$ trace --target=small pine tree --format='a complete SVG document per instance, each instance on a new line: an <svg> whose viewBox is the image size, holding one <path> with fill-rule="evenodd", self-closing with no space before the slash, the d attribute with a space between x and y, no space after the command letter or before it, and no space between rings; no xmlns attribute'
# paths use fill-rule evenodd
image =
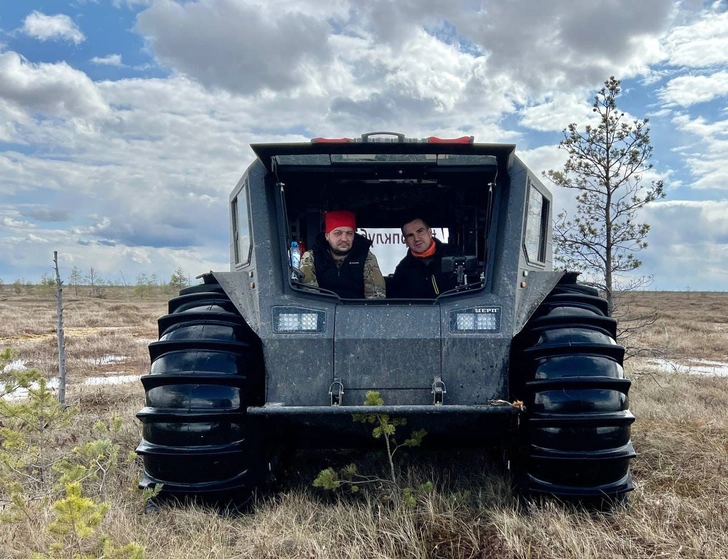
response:
<svg viewBox="0 0 728 559"><path fill-rule="evenodd" d="M0 521L38 523L38 514L47 514L40 507L50 504L56 516L48 528L54 540L46 552L27 554L33 559L74 559L104 557L122 559L144 559L144 549L135 543L119 546L106 534L100 531L101 522L109 509L108 503L94 501L93 494L103 497L107 478L119 470L121 445L112 439L120 432L122 421L119 416L111 416L108 421L100 421L93 428L101 437L77 447L70 456L59 457L52 446L60 430L68 427L76 410L69 408L64 409L48 388L46 381L37 370L21 370L8 366L12 357L10 348L0 352L0 495L8 497L0 511ZM59 490L65 491L65 497L54 500ZM88 486L92 497L81 496ZM132 452L126 459L134 461Z"/></svg>
<svg viewBox="0 0 728 559"><path fill-rule="evenodd" d="M188 285L188 280L186 275L184 271L180 266L174 272L171 277L169 282L169 286L172 291L179 291Z"/></svg>
<svg viewBox="0 0 728 559"><path fill-rule="evenodd" d="M133 293L141 299L147 296L151 293L152 286L149 278L145 273L141 273L137 275L135 288Z"/></svg>
<svg viewBox="0 0 728 559"><path fill-rule="evenodd" d="M373 424L372 436L376 439L380 439L384 441L390 474L390 480L384 480L377 477L362 475L358 472L357 464L350 464L338 471L330 467L320 472L312 486L330 490L335 490L345 486L354 493L359 492L359 487L375 483L391 488L385 494L386 498L398 500L403 497L405 504L412 504L414 500L414 491L410 488L402 488L393 459L400 448L420 446L427 433L424 429L415 430L411 433L409 438L398 444L396 440L397 428L406 425L406 418L391 418L388 414L374 413L368 414L353 414L354 422ZM377 391L367 391L365 398L364 406L381 406L385 403ZM428 491L432 489L432 484L428 483L417 490Z"/></svg>
<svg viewBox="0 0 728 559"><path fill-rule="evenodd" d="M574 122L564 132L564 138L559 145L569 156L562 171L551 170L544 174L556 185L578 191L576 215L572 218L563 213L557 217L554 229L555 258L568 269L587 272L592 284L605 292L611 313L615 291L626 291L648 284L651 278L641 278L620 284L619 275L631 272L641 266L641 261L634 255L648 246L646 240L650 225L636 223L636 213L644 206L663 197L663 180L653 181L649 187L642 186L642 176L654 166L649 161L653 153L647 119L625 122L624 113L617 109L616 100L621 93L620 80L610 77L596 95L592 106L599 119L596 126L587 125L582 133Z"/></svg>
<svg viewBox="0 0 728 559"><path fill-rule="evenodd" d="M58 542L62 549L72 548L80 555L85 551L84 540L92 536L106 514L110 509L110 505L106 503L96 503L91 499L82 497L81 482L73 482L66 486L66 498L56 501L52 508L57 514L56 519L49 525L49 531L61 539L62 543Z"/></svg>
<svg viewBox="0 0 728 559"><path fill-rule="evenodd" d="M0 356L0 377L3 383L0 389L0 474L0 488L6 483L21 482L25 494L45 494L52 486L52 471L53 459L50 457L54 432L60 428L68 425L77 410L70 408L65 410L48 386L47 380L36 370L22 371L15 370L5 371L10 358L10 353L9 349ZM27 391L27 399L6 399L7 395Z"/></svg>
<svg viewBox="0 0 728 559"><path fill-rule="evenodd" d="M27 516L28 505L49 494L53 489L53 441L58 430L69 425L76 410L71 408L65 410L47 385L47 380L36 370L20 370L8 367L12 353L9 348L0 354L0 492L10 496L12 506L5 510L3 516L9 520L19 516Z"/></svg>
<svg viewBox="0 0 728 559"><path fill-rule="evenodd" d="M57 287L55 279L48 274L44 272L41 277L40 283L41 293L45 296L52 296L57 292Z"/></svg>
<svg viewBox="0 0 728 559"><path fill-rule="evenodd" d="M79 293L79 287L83 282L83 277L78 267L74 265L69 275L68 284L74 288L74 293L77 297Z"/></svg>

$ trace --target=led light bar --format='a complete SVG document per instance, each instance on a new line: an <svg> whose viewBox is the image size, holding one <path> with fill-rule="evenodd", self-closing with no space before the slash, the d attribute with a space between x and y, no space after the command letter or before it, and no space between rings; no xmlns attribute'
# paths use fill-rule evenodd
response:
<svg viewBox="0 0 728 559"><path fill-rule="evenodd" d="M273 330L277 333L312 333L325 331L325 312L312 309L297 307L273 306Z"/></svg>
<svg viewBox="0 0 728 559"><path fill-rule="evenodd" d="M450 312L450 332L496 332L500 331L500 315L501 311L500 307L487 307L479 306Z"/></svg>

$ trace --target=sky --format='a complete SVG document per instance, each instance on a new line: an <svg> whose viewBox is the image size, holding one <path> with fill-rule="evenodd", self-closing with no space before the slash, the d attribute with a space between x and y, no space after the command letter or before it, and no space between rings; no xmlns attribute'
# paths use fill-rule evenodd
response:
<svg viewBox="0 0 728 559"><path fill-rule="evenodd" d="M569 123L588 124L594 95L611 75L623 80L618 105L630 119L649 118L654 167L643 182L664 179L666 197L645 207L638 219L651 225L647 248L638 255L644 263L635 276L653 276L650 290L728 290L728 1L678 0L366 0L0 0L0 278L7 284L53 274L53 252L57 250L62 277L66 280L73 266L115 282L133 284L141 273L167 280L178 267L191 276L211 270L229 270L228 196L253 158L249 143L307 141L316 136L353 137L373 130L392 130L412 137L473 135L478 142L515 143L517 153L535 173L562 168L567 156L557 147ZM573 192L553 187L555 211L574 209Z"/></svg>

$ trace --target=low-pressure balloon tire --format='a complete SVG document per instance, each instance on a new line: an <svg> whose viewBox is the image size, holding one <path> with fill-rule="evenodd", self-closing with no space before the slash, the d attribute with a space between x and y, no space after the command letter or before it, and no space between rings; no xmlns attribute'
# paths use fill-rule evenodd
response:
<svg viewBox="0 0 728 559"><path fill-rule="evenodd" d="M246 414L247 406L261 404L264 397L264 378L262 352L260 341L219 285L211 283L185 289L168 303L168 314L159 318L159 340L150 344L151 371L141 379L145 390L146 406L136 415L142 421L142 440L136 450L143 458L144 466L139 488L151 488L162 484L161 497L200 498L237 507L251 497L262 482L267 472L266 435L260 420Z"/></svg>
<svg viewBox="0 0 728 559"><path fill-rule="evenodd" d="M593 288L575 283L575 276L568 275L552 291L514 340L511 361L511 385L512 397L523 401L525 408L520 419L511 460L512 475L518 491L528 500L544 495L551 495L565 501L576 501L601 507L626 504L626 494L634 488L628 464L635 454L629 435L634 418L628 408L628 392L631 381L625 378L623 368L624 348L616 343L616 321L608 315L607 301Z"/></svg>

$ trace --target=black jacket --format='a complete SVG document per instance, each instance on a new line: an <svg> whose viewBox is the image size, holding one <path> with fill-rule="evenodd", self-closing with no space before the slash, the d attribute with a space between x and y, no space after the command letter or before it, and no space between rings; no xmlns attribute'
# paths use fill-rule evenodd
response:
<svg viewBox="0 0 728 559"><path fill-rule="evenodd" d="M450 247L437 239L433 238L436 248L435 254L427 260L414 257L410 249L397 266L393 276L387 283L387 297L412 298L434 298L443 293L456 287L457 281L455 274L443 274L441 270L441 263L442 257L455 255Z"/></svg>
<svg viewBox="0 0 728 559"><path fill-rule="evenodd" d="M340 267L336 263L330 252L330 246L323 233L319 233L312 248L317 282L320 287L334 292L343 298L364 298L364 265L370 249L372 242L361 235L355 233L352 247Z"/></svg>

